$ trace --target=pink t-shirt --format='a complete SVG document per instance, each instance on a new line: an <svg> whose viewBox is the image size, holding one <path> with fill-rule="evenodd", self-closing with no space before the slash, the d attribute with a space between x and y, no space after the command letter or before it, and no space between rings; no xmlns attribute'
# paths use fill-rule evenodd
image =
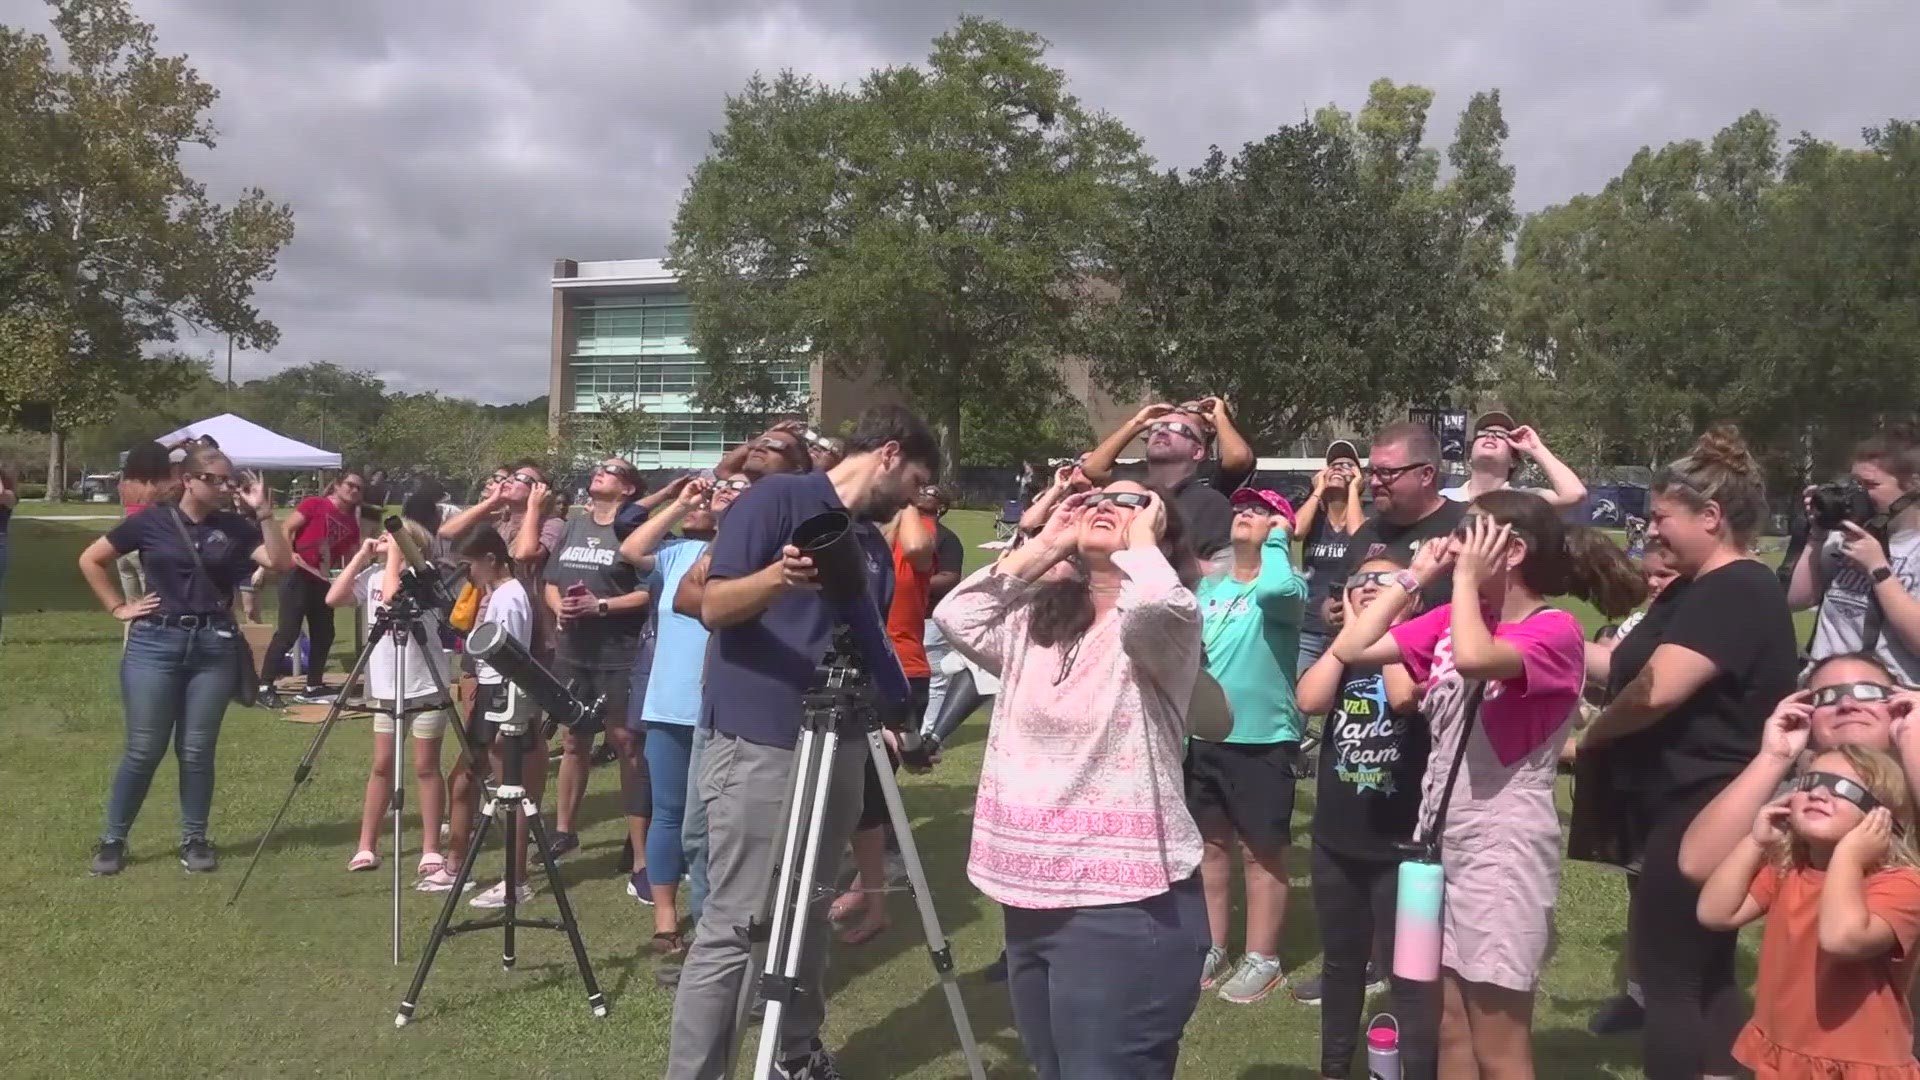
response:
<svg viewBox="0 0 1920 1080"><path fill-rule="evenodd" d="M1511 766L1556 733L1577 705L1584 683L1585 637L1578 621L1567 612L1549 608L1519 622L1493 626L1494 639L1512 644L1521 652L1523 672L1518 677L1490 682L1481 701L1478 721L1501 764ZM1407 621L1390 631L1401 649L1408 672L1425 693L1454 672L1450 624L1453 605L1447 604Z"/></svg>

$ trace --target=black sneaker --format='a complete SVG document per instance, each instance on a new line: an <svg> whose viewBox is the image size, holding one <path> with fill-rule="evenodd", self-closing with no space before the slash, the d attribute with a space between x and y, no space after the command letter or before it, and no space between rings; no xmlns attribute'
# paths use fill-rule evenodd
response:
<svg viewBox="0 0 1920 1080"><path fill-rule="evenodd" d="M307 686L293 697L293 701L303 704L331 704L338 694L338 689L322 685L320 686Z"/></svg>
<svg viewBox="0 0 1920 1080"><path fill-rule="evenodd" d="M618 754L614 747L604 741L592 752L590 759L593 765L598 766L614 763L618 758Z"/></svg>
<svg viewBox="0 0 1920 1080"><path fill-rule="evenodd" d="M1293 981L1290 990L1291 995L1295 1001L1303 1005L1318 1006L1322 1003L1324 992L1324 974L1317 973L1312 976ZM1387 973L1377 965L1369 965L1368 980L1365 990L1366 995L1376 994L1386 989L1388 985Z"/></svg>
<svg viewBox="0 0 1920 1080"><path fill-rule="evenodd" d="M1638 1030L1644 1025L1645 1015L1643 1006L1631 997L1623 994L1607 1000L1596 1011L1590 1020L1588 1027L1590 1033L1597 1036L1618 1035Z"/></svg>
<svg viewBox="0 0 1920 1080"><path fill-rule="evenodd" d="M552 856L556 859L579 848L579 841L576 832L562 832L556 830L550 835L549 849Z"/></svg>
<svg viewBox="0 0 1920 1080"><path fill-rule="evenodd" d="M662 988L671 989L677 988L683 968L681 964L662 964L655 967L653 977L656 984Z"/></svg>
<svg viewBox="0 0 1920 1080"><path fill-rule="evenodd" d="M836 1061L817 1038L812 1043L812 1049L807 1055L778 1063L773 1074L783 1080L844 1080L843 1074L838 1070Z"/></svg>
<svg viewBox="0 0 1920 1080"><path fill-rule="evenodd" d="M90 876L109 876L116 875L124 869L126 858L126 846L124 841L103 841L96 846L90 865L89 872Z"/></svg>
<svg viewBox="0 0 1920 1080"><path fill-rule="evenodd" d="M258 688L256 702L257 707L276 710L283 710L289 705L288 700L281 695L276 688L270 685L263 685Z"/></svg>
<svg viewBox="0 0 1920 1080"><path fill-rule="evenodd" d="M217 869L218 861L215 848L205 838L190 838L180 845L180 861L189 873L202 873L211 872Z"/></svg>

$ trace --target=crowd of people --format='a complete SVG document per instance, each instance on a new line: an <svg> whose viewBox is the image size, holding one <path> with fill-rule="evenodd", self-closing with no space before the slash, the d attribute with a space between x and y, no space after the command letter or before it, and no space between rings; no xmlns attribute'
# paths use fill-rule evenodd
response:
<svg viewBox="0 0 1920 1080"><path fill-rule="evenodd" d="M480 791L504 769L493 728L512 695L484 662L459 677L446 662L459 631L494 621L585 696L600 696L627 827L626 891L650 909L659 980L675 991L668 1077L721 1077L740 1040L737 1009L776 861L802 707L836 620L793 530L824 510L851 513L870 597L913 689L905 723L943 740L974 702L991 702L966 867L973 885L1004 909L1004 977L1025 1056L1043 1079L1173 1076L1185 1027L1204 991L1245 1007L1282 991L1321 1008L1321 1077L1352 1076L1368 997L1389 990L1404 1077L1532 1077L1533 1000L1550 954L1563 858L1602 860L1629 872L1624 994L1595 1017L1596 1030L1639 1028L1650 1080L1730 1076L1920 1078L1908 992L1920 922L1915 783L1920 751L1920 436L1897 427L1856 447L1851 480L1871 513L1836 523L1823 514L1777 572L1754 554L1769 508L1760 466L1732 428L1718 426L1653 476L1645 558L1566 518L1587 490L1533 429L1496 409L1474 419L1464 481L1449 487L1438 439L1424 424L1386 424L1367 447L1336 439L1301 505L1253 484L1254 457L1222 398L1146 407L1033 496L1007 549L970 575L945 514L934 436L905 408L869 409L843 442L785 422L729 452L715 469L651 490L629 461L601 460L575 513L558 515L546 475L531 461L500 467L470 508L420 490L402 504L411 541L464 576L465 594L395 682L394 644L368 661L375 739L359 844L347 869L376 867L404 717L421 797L420 889L450 890L468 851ZM350 470L279 522L266 489L209 445L129 456L126 518L81 557L88 585L129 631L122 671L128 737L92 870L119 873L145 789L171 740L181 767L181 862L196 872L217 865L206 831L220 718L247 669L233 616L236 592L259 571L281 574L279 629L259 671L269 685L306 624L308 700L321 700L333 606L379 608L401 588L402 556L357 510L387 485ZM846 854L850 885L825 889L778 1039L781 1077L839 1076L821 1036L830 922L853 947L887 931L890 826L866 744L850 740L831 764L821 851ZM1317 977L1296 977L1283 954L1298 784L1313 783L1309 893L1324 958ZM558 742L554 854L576 849L597 731L570 727ZM1409 862L1437 867L1443 901L1427 925L1396 894ZM1766 918L1751 1009L1735 974L1737 928ZM442 773L441 741L451 720L483 760ZM531 797L542 800L549 761L542 745L524 763ZM1564 840L1556 784L1575 773L1573 837ZM1794 640L1793 610L1819 607L1808 647ZM1590 639L1568 598L1580 599L1610 625ZM465 723L437 689L465 683ZM1229 884L1237 861L1246 887L1238 923ZM521 837L518 903L533 899ZM504 880L470 902L504 905ZM1217 693L1231 719L1204 720Z"/></svg>

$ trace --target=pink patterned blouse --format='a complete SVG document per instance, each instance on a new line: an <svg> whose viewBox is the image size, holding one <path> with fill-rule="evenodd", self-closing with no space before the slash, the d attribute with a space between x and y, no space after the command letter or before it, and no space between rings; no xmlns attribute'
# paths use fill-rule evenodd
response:
<svg viewBox="0 0 1920 1080"><path fill-rule="evenodd" d="M1184 800L1183 762L1187 710L1201 661L1200 620L1196 599L1157 549L1119 551L1112 560L1126 577L1116 607L1087 631L1075 646L1042 648L1029 638L1028 625L1035 585L986 569L970 577L938 606L933 618L959 653L1003 681L995 704L978 791L969 863L969 878L984 894L1005 905L1034 910L1125 903L1158 895L1197 871L1202 841Z"/></svg>

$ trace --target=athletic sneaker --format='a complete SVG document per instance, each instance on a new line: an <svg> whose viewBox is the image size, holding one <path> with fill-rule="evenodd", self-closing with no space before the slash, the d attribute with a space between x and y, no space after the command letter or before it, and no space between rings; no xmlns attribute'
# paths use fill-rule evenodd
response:
<svg viewBox="0 0 1920 1080"><path fill-rule="evenodd" d="M579 848L579 841L576 832L562 832L557 830L550 834L549 848L551 855L556 859Z"/></svg>
<svg viewBox="0 0 1920 1080"><path fill-rule="evenodd" d="M119 873L124 869L126 858L126 846L124 841L103 841L96 846L90 865L89 872L91 876L111 876Z"/></svg>
<svg viewBox="0 0 1920 1080"><path fill-rule="evenodd" d="M217 869L218 861L215 849L204 837L193 837L183 842L180 847L180 862L189 873L202 873L211 872Z"/></svg>
<svg viewBox="0 0 1920 1080"><path fill-rule="evenodd" d="M293 699L296 703L307 704L331 704L339 692L336 688L321 685L319 686L307 686L296 694Z"/></svg>
<svg viewBox="0 0 1920 1080"><path fill-rule="evenodd" d="M627 894L637 900L640 904L650 907L655 906L651 893L651 886L645 866L630 874L626 888Z"/></svg>
<svg viewBox="0 0 1920 1080"><path fill-rule="evenodd" d="M1324 991L1324 973L1317 973L1313 976L1292 981L1290 993L1294 1000L1304 1005L1317 1006L1322 1003ZM1385 990L1388 984L1386 974L1378 965L1370 964L1368 970L1368 982L1365 988L1365 994L1374 994Z"/></svg>
<svg viewBox="0 0 1920 1080"><path fill-rule="evenodd" d="M812 1051L805 1056L777 1063L772 1073L779 1080L843 1080L843 1074L838 1070L836 1061L818 1040L814 1038Z"/></svg>
<svg viewBox="0 0 1920 1080"><path fill-rule="evenodd" d="M281 695L275 687L269 684L263 684L257 688L256 707L278 710L285 709L289 702Z"/></svg>
<svg viewBox="0 0 1920 1080"><path fill-rule="evenodd" d="M1253 1004L1262 1000L1285 983L1285 974L1277 958L1247 952L1243 957L1231 977L1222 985L1218 995L1221 999L1236 1004Z"/></svg>
<svg viewBox="0 0 1920 1080"><path fill-rule="evenodd" d="M1206 955L1199 987L1203 990L1212 989L1221 979L1227 969L1227 953L1224 947L1211 946Z"/></svg>
<svg viewBox="0 0 1920 1080"><path fill-rule="evenodd" d="M1644 1026L1645 1018L1644 1007L1630 996L1623 994L1604 1001L1590 1020L1588 1027L1589 1033L1599 1036L1621 1034L1638 1030Z"/></svg>
<svg viewBox="0 0 1920 1080"><path fill-rule="evenodd" d="M470 906L482 909L497 909L506 907L506 898L505 881L503 880L469 900ZM534 889L530 884L522 882L517 889L516 905L524 905L530 903L534 895Z"/></svg>

